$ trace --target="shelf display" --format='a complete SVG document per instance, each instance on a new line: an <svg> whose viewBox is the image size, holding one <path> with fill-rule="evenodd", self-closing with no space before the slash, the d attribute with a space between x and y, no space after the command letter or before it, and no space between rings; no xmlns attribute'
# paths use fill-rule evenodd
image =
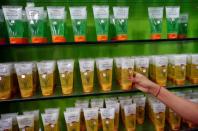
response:
<svg viewBox="0 0 198 131"><path fill-rule="evenodd" d="M193 84L197 84L198 82L198 75L197 71L198 59L198 55L188 55L187 60L187 72L186 70L187 79L189 79Z"/></svg>

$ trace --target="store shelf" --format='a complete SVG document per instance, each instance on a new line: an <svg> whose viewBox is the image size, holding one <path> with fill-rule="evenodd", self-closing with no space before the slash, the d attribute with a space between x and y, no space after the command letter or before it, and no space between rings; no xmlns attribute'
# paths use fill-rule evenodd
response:
<svg viewBox="0 0 198 131"><path fill-rule="evenodd" d="M95 92L89 93L84 93L82 92L82 88L75 88L74 93L73 93L70 95L63 95L61 91L61 87L60 86L56 86L55 90L54 95L50 96L42 96L40 89L40 87L33 97L27 98L22 98L19 96L17 96L11 99L7 100L0 100L0 104L3 103L8 103L25 102L31 101L46 100L54 99L71 98L80 97L95 96L112 95L112 96L115 95L131 93L135 93L140 92L140 91L134 88L134 89L127 91L120 90L120 87L114 84L113 87L112 91L106 92L100 90L98 86L94 91ZM179 86L168 84L167 88L170 90L184 89L197 88L198 88L198 85L194 85L187 83L183 86Z"/></svg>
<svg viewBox="0 0 198 131"><path fill-rule="evenodd" d="M38 47L41 46L49 46L64 45L68 45L66 46L73 45L77 46L82 45L99 45L97 46L104 45L109 45L113 46L111 45L126 44L138 44L136 43L141 44L150 43L150 44L154 43L163 42L177 42L175 43L179 42L186 43L195 41L198 42L198 38L187 38L183 39L165 39L153 40L149 39L139 40L133 40L117 41L112 41L100 42L94 41L80 42L78 43L74 42L58 43L54 43L38 44L10 44L0 45L0 49L2 47L26 47L35 46L33 47L38 46Z"/></svg>

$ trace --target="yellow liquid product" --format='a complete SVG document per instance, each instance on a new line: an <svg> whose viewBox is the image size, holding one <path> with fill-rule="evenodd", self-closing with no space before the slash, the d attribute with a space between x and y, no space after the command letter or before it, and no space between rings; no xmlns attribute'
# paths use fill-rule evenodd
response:
<svg viewBox="0 0 198 131"><path fill-rule="evenodd" d="M168 119L171 129L171 130L176 131L180 130L181 121L181 117L175 113L170 111L167 113L169 113L168 116L169 121Z"/></svg>
<svg viewBox="0 0 198 131"><path fill-rule="evenodd" d="M125 123L126 131L135 131L136 129L136 115L134 114L132 114L128 116L125 116Z"/></svg>
<svg viewBox="0 0 198 131"><path fill-rule="evenodd" d="M187 69L189 73L189 75L188 75L191 82L191 83L196 84L198 84L198 67L197 69L198 65L192 64L191 64L187 66Z"/></svg>
<svg viewBox="0 0 198 131"><path fill-rule="evenodd" d="M34 131L34 127L26 127L22 129L19 129L19 131Z"/></svg>
<svg viewBox="0 0 198 131"><path fill-rule="evenodd" d="M133 74L133 70L131 69L122 69L121 72L121 79L120 83L121 81L121 86L122 90L130 90L132 86L132 82L129 80L130 76L131 78Z"/></svg>
<svg viewBox="0 0 198 131"><path fill-rule="evenodd" d="M12 89L11 88L11 76L9 75L7 76L0 76L0 99L9 99L11 96Z"/></svg>
<svg viewBox="0 0 198 131"><path fill-rule="evenodd" d="M165 112L162 112L158 113L154 113L154 117L153 115L154 119L154 124L156 131L164 131L165 123Z"/></svg>
<svg viewBox="0 0 198 131"><path fill-rule="evenodd" d="M86 124L86 131L98 131L98 119L93 119L89 120L85 120Z"/></svg>
<svg viewBox="0 0 198 131"><path fill-rule="evenodd" d="M154 78L155 82L161 86L166 86L167 78L167 67L166 66L156 67L155 65L154 70L155 68L155 73Z"/></svg>
<svg viewBox="0 0 198 131"><path fill-rule="evenodd" d="M84 72L81 72L81 77L83 88L83 92L88 93L93 92L93 88L94 76L94 71L88 71Z"/></svg>
<svg viewBox="0 0 198 131"><path fill-rule="evenodd" d="M20 91L22 97L29 97L33 96L33 75L31 74L25 74L23 75L17 75L19 85Z"/></svg>
<svg viewBox="0 0 198 131"><path fill-rule="evenodd" d="M44 96L49 96L53 94L54 80L54 74L52 73L48 74L39 74L40 84L43 97Z"/></svg>
<svg viewBox="0 0 198 131"><path fill-rule="evenodd" d="M121 67L116 67L115 71L116 77L116 79L119 85L120 85L121 81Z"/></svg>
<svg viewBox="0 0 198 131"><path fill-rule="evenodd" d="M136 108L136 115L137 123L139 124L143 124L144 123L145 115L145 111L144 107L139 107L141 106L137 107Z"/></svg>
<svg viewBox="0 0 198 131"><path fill-rule="evenodd" d="M113 131L114 129L114 119L111 119L107 118L102 120L103 131Z"/></svg>
<svg viewBox="0 0 198 131"><path fill-rule="evenodd" d="M137 68L136 66L136 70L135 68L136 72L140 73L145 76L148 77L148 68L141 67Z"/></svg>
<svg viewBox="0 0 198 131"><path fill-rule="evenodd" d="M115 118L114 125L114 131L118 131L119 127L119 113L115 113L115 117L114 120Z"/></svg>
<svg viewBox="0 0 198 131"><path fill-rule="evenodd" d="M67 131L80 131L80 123L78 122L74 122L70 123L67 123Z"/></svg>
<svg viewBox="0 0 198 131"><path fill-rule="evenodd" d="M62 91L63 94L66 95L71 94L73 91L73 72L64 72L66 73L61 73L59 74L61 83Z"/></svg>
<svg viewBox="0 0 198 131"><path fill-rule="evenodd" d="M99 71L99 80L101 87L103 91L111 91L112 87L112 70L108 69L107 70Z"/></svg>
<svg viewBox="0 0 198 131"><path fill-rule="evenodd" d="M47 125L44 126L44 131L59 131L57 130L58 128L57 129L58 124L53 125L51 124Z"/></svg>
<svg viewBox="0 0 198 131"><path fill-rule="evenodd" d="M173 81L174 81L176 85L184 85L185 84L186 70L186 66L184 65L182 66L174 66L174 74Z"/></svg>

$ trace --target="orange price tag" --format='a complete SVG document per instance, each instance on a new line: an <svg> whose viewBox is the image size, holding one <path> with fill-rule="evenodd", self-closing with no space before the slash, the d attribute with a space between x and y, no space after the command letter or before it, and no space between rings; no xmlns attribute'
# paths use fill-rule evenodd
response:
<svg viewBox="0 0 198 131"><path fill-rule="evenodd" d="M75 36L74 40L76 41L74 42L85 42L86 41L86 37L84 36Z"/></svg>
<svg viewBox="0 0 198 131"><path fill-rule="evenodd" d="M107 41L108 40L108 36L106 35L97 35L97 41Z"/></svg>
<svg viewBox="0 0 198 131"><path fill-rule="evenodd" d="M10 39L10 44L27 44L28 43L28 39L26 38L20 38L10 37L9 41Z"/></svg>
<svg viewBox="0 0 198 131"><path fill-rule="evenodd" d="M0 38L0 45L6 44L6 39L4 38Z"/></svg>
<svg viewBox="0 0 198 131"><path fill-rule="evenodd" d="M121 41L129 39L128 38L128 36L123 34L122 35L118 35L116 39Z"/></svg>
<svg viewBox="0 0 198 131"><path fill-rule="evenodd" d="M44 43L47 43L47 38L43 37L32 37L32 43L40 44Z"/></svg>
<svg viewBox="0 0 198 131"><path fill-rule="evenodd" d="M57 43L59 43L66 42L66 38L63 36L52 36L52 42Z"/></svg>
<svg viewBox="0 0 198 131"><path fill-rule="evenodd" d="M152 34L151 37L152 40L156 40L161 39L161 34Z"/></svg>
<svg viewBox="0 0 198 131"><path fill-rule="evenodd" d="M168 39L177 39L178 37L179 36L175 33L171 33L169 34L168 35Z"/></svg>

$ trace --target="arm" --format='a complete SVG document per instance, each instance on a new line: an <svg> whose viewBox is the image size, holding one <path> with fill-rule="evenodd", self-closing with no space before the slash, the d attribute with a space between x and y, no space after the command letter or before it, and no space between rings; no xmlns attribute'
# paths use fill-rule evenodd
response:
<svg viewBox="0 0 198 131"><path fill-rule="evenodd" d="M178 114L185 119L190 121L196 124L198 124L198 104L193 103L189 101L179 97L170 92L165 88L161 87L160 89L160 86L149 80L144 76L138 73L135 73L135 74L131 80L135 85L135 87L144 92L149 93L155 96L157 95L157 98L161 101Z"/></svg>

